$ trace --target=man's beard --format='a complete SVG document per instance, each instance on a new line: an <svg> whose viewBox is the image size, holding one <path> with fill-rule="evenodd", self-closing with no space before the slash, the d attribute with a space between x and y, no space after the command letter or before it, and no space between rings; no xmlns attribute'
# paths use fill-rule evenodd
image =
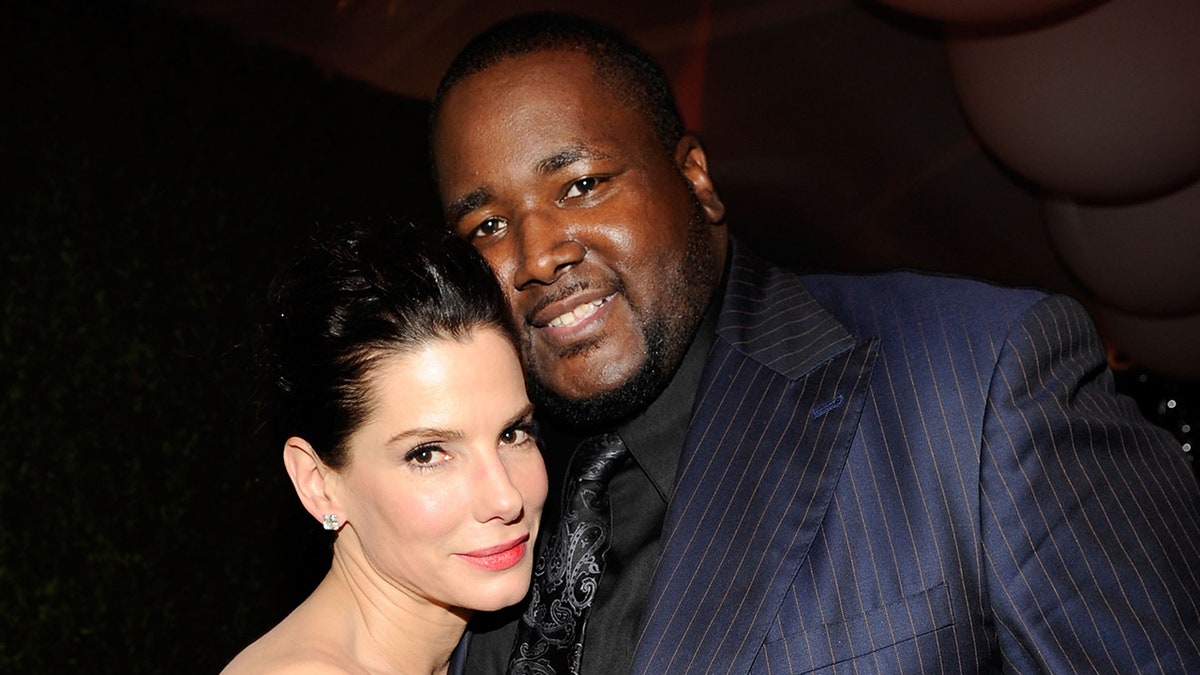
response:
<svg viewBox="0 0 1200 675"><path fill-rule="evenodd" d="M528 373L527 388L531 400L535 405L539 416L558 424L584 432L612 427L644 410L665 388L686 351L692 332L688 333L688 340L678 358L668 361L668 328L662 319L644 326L644 336L647 346L646 358L640 368L627 380L615 389L586 399L570 399L561 396L541 384L534 369Z"/></svg>
<svg viewBox="0 0 1200 675"><path fill-rule="evenodd" d="M537 408L539 417L584 433L601 429L609 429L641 413L664 391L682 362L707 309L713 291L717 286L721 272L716 263L716 255L708 227L714 227L706 219L698 201L694 201L691 226L680 275L674 282L671 294L684 298L684 305L673 323L660 312L645 312L654 317L646 321L642 328L647 354L641 366L630 378L613 390L585 399L570 399L553 392L539 381L537 367L527 363L527 387L530 398Z"/></svg>

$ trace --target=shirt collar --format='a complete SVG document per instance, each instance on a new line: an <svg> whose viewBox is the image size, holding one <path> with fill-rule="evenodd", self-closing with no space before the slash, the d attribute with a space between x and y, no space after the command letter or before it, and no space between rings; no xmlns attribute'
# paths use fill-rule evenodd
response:
<svg viewBox="0 0 1200 675"><path fill-rule="evenodd" d="M708 354L715 340L715 333L723 292L717 291L680 366L662 394L641 414L618 428L619 434L634 459L643 469L664 502L669 502L679 458L687 435L693 402L699 386Z"/></svg>

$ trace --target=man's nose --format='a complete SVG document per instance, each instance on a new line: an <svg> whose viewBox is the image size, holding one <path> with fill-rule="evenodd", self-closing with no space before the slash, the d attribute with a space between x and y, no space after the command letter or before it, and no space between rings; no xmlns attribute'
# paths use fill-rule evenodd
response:
<svg viewBox="0 0 1200 675"><path fill-rule="evenodd" d="M554 283L562 273L582 261L587 250L572 234L569 226L551 215L531 211L522 217L517 228L520 246L518 253L520 257L513 280L517 291L533 285L546 285Z"/></svg>

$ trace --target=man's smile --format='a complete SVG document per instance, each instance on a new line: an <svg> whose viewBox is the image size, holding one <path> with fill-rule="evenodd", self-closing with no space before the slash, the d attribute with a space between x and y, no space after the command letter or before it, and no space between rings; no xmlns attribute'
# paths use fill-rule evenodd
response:
<svg viewBox="0 0 1200 675"><path fill-rule="evenodd" d="M595 314L599 307L608 302L614 296L610 295L605 297L580 304L571 310L560 315L552 319L547 323L547 327L558 327L571 326Z"/></svg>
<svg viewBox="0 0 1200 675"><path fill-rule="evenodd" d="M589 290L584 286L562 295L561 299L543 305L540 310L533 313L527 323L539 341L555 349L569 348L583 340L597 336L614 306L613 300L617 297L619 291L596 289Z"/></svg>

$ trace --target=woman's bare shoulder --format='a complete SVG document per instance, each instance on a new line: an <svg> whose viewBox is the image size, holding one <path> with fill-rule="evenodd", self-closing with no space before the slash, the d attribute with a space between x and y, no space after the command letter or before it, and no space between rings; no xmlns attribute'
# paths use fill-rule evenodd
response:
<svg viewBox="0 0 1200 675"><path fill-rule="evenodd" d="M336 654L317 647L295 644L290 647L269 639L269 634L245 649L221 671L221 675L346 675L357 670Z"/></svg>
<svg viewBox="0 0 1200 675"><path fill-rule="evenodd" d="M277 674L282 675L338 675L359 671L354 660L346 651L345 646L339 638L341 622L338 613L330 610L315 593L278 625L247 647L225 667L221 675Z"/></svg>

